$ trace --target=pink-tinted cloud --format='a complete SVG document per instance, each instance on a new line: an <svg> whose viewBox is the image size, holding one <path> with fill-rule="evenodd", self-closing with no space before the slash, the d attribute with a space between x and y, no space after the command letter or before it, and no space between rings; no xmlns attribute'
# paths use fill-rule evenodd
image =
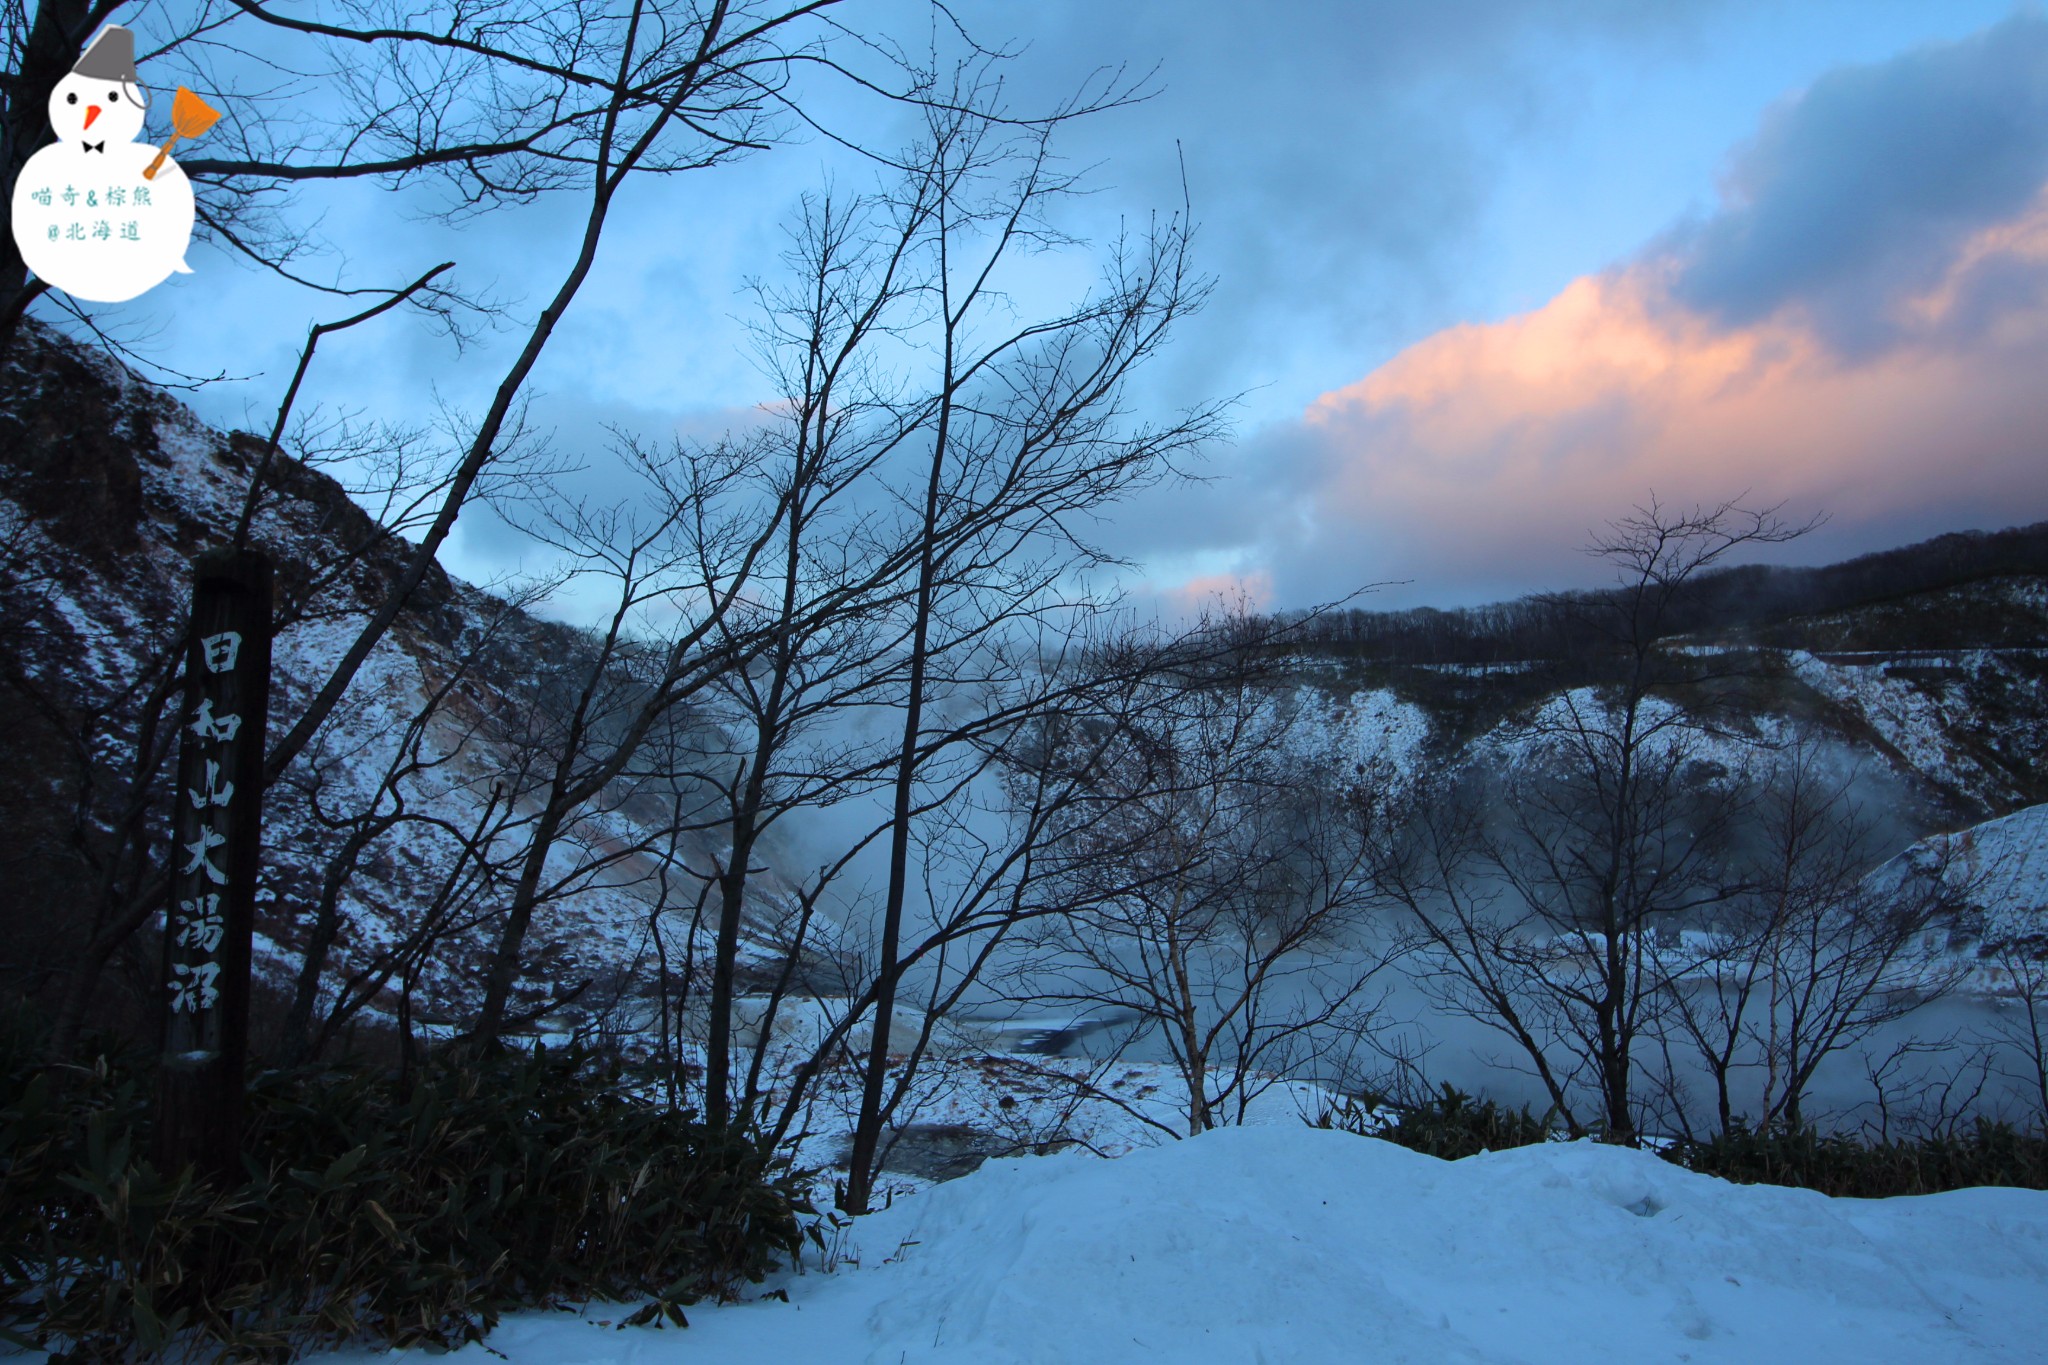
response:
<svg viewBox="0 0 2048 1365"><path fill-rule="evenodd" d="M2048 19L2021 13L1965 41L1915 48L1889 61L1832 71L1767 115L1756 136L1734 151L1719 211L1673 228L1615 267L1576 279L1540 308L1500 321L1457 326L1427 337L1245 447L1254 478L1232 481L1244 566L1269 566L1281 603L1331 598L1369 581L1413 580L1391 598L1448 605L1599 578L1579 551L1591 533L1654 494L1669 505L1736 497L1832 519L1792 557L1841 557L1942 531L2048 519Z"/></svg>
<svg viewBox="0 0 2048 1365"><path fill-rule="evenodd" d="M1831 517L1821 530L1777 554L1813 563L1953 530L2048 519L2048 16L2023 11L1960 41L1916 45L1885 61L1835 68L1772 107L1752 136L1731 149L1718 208L1674 224L1613 265L1573 280L1545 304L1517 317L1447 328L1312 403L1298 418L1259 429L1218 461L1214 482L1158 494L1116 528L1116 548L1169 581L1172 564L1269 573L1274 603L1294 607L1385 584L1378 603L1452 605L1601 580L1603 569L1578 552L1602 527L1652 496L1676 506L1737 496Z"/></svg>
<svg viewBox="0 0 2048 1365"><path fill-rule="evenodd" d="M1321 397L1305 414L1306 437L1320 452L1308 499L1321 552L1365 538L1378 547L1370 559L1451 589L1524 577L1534 562L1571 577L1571 553L1593 528L1654 492L1668 501L1708 501L1738 494L1832 516L1836 533L1874 526L1938 530L2048 518L2048 197L2038 197L2020 216L1979 229L1929 272L1936 283L1886 300L1890 343L1881 349L1838 350L1797 297L1750 323L1731 324L1679 300L1680 259L1659 257L1576 280L1540 309L1493 324L1458 326L1422 340L1362 380ZM1299 583L1318 553L1302 546L1283 577Z"/></svg>

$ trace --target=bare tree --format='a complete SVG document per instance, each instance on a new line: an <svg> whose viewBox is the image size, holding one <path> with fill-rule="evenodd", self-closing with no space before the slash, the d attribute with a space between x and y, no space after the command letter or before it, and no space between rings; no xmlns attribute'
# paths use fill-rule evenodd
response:
<svg viewBox="0 0 2048 1365"><path fill-rule="evenodd" d="M1994 1038L2020 1060L2026 1069L2013 1078L2027 1090L2036 1126L2048 1130L2048 947L2037 934L2006 937L1989 946L1989 959L2004 977L1997 1004L2006 1012L1994 1027Z"/></svg>
<svg viewBox="0 0 2048 1365"><path fill-rule="evenodd" d="M943 1069L927 1082L924 1064L949 1037L948 1021L987 979L990 967L1038 921L1075 912L1074 885L1061 875L1067 853L1095 822L1113 820L1117 804L1099 781L1098 765L1123 733L1116 721L1159 691L1159 678L1213 664L1243 641L1133 629L1116 613L1097 610L1043 633L1022 651L1005 636L988 642L974 694L952 688L943 711L946 729L928 725L914 817L913 862L918 871L917 895L907 908L897 960L897 998L916 1007L895 1006L869 1188L895 1140L947 1075ZM856 1123L867 1080L872 1020L882 989L873 926L856 920L834 939L832 957L845 972L814 1031L776 1044L777 1065L762 1067L766 1030L757 1037L741 1105L767 1116L770 1140L781 1142L810 1129L817 1106ZM885 841L893 825L887 814L791 897L806 916L822 889L841 879L864 848ZM777 981L768 1003L771 1016L784 982ZM886 755L878 768L885 777L894 764Z"/></svg>
<svg viewBox="0 0 2048 1365"><path fill-rule="evenodd" d="M787 508L757 602L725 626L764 633L770 642L754 664L726 673L719 687L738 742L724 764L707 762L705 780L723 793L730 846L711 874L719 890L706 1052L706 1114L719 1125L733 1118L733 1017L739 940L756 846L790 811L856 794L880 779L875 763L858 745L812 738L820 726L854 707L875 704L899 670L903 633L891 610L905 558L904 547L873 539L873 523L856 499L915 428L899 413L870 353L901 327L900 312L917 285L915 253L932 207L929 197L914 195L891 214L872 201L807 200L787 259L796 283L784 290L760 290L767 315L760 332L765 361L784 392L786 418L777 434L777 495ZM782 969L771 987L738 1110L742 1122L751 1122L778 1010L802 958L817 903L830 881L822 877L803 892L786 938Z"/></svg>
<svg viewBox="0 0 2048 1365"><path fill-rule="evenodd" d="M1242 1120L1248 1104L1279 1078L1308 1069L1331 1049L1354 1045L1366 1026L1365 989L1382 962L1358 932L1369 897L1363 828L1372 800L1355 774L1322 771L1293 755L1285 742L1289 720L1284 699L1243 679L1181 678L1156 682L1156 697L1091 764L1091 789L1109 808L1054 846L1063 862L1056 882L1069 910L1039 926L1027 1000L1133 1016L1137 1034L1161 1042L1183 1080L1188 1134Z"/></svg>
<svg viewBox="0 0 2048 1365"><path fill-rule="evenodd" d="M437 194L419 202L456 221L636 170L667 172L711 166L767 144L776 135L795 68L832 60L820 42L832 29L818 18L834 0L773 6L728 0L662 0L618 6L517 0L478 9L386 3L277 7L254 0L199 0L172 15L132 0L36 0L14 0L0 14L0 179L9 189L30 155L48 139L47 99L101 24L143 23L145 74L152 83L191 85L225 112L199 155L180 158L194 186L201 226L223 247L288 280L341 293L377 293L314 280L301 259L320 243L293 211L296 194L325 183L367 180L398 190L424 181ZM42 295L9 239L0 243L0 354L25 310ZM443 287L433 306L461 306Z"/></svg>
<svg viewBox="0 0 2048 1365"><path fill-rule="evenodd" d="M711 0L703 5L638 0L624 8L514 6L421 19L409 11L348 7L329 14L281 14L249 0L202 7L157 55L170 70L189 58L192 81L233 111L214 137L237 155L187 160L209 225L225 240L277 267L293 236L285 229L262 244L242 232L267 194L282 186L333 178L442 176L462 212L525 202L545 192L583 187L587 204L572 261L505 371L485 411L470 423L426 485L431 494L403 500L416 545L387 540L394 561L348 644L296 714L281 716L265 770L274 784L326 724L368 657L438 569L436 559L464 508L487 489L518 445L521 396L526 380L589 273L620 193L630 176L712 166L764 143L778 112L794 110L786 83L795 65L829 60L811 41L824 0L774 7ZM122 727L135 738L138 763L106 824L118 832L90 938L69 976L50 1045L60 1053L76 1038L107 960L156 912L163 894L150 821L174 671L166 662ZM6 10L8 69L0 118L0 148L11 176L41 140L46 97L100 23L123 14L122 0L42 0L32 21L18 5ZM234 81L268 82L277 71L246 59L234 35L299 48L304 59L275 103ZM0 341L10 336L42 286L26 280L10 241L0 262ZM328 80L332 103L293 83L309 74ZM450 298L437 284L414 299L438 307ZM215 82L205 64L221 53L229 70ZM409 296L417 286L374 293ZM181 654L169 640L163 659Z"/></svg>
<svg viewBox="0 0 2048 1365"><path fill-rule="evenodd" d="M627 774L650 733L730 670L747 667L762 641L723 639L718 626L747 592L785 510L779 501L750 516L748 495L760 469L756 451L748 445L727 445L638 461L644 480L643 517L621 508L548 507L552 529L529 525L528 531L579 560L577 571L603 575L617 584L616 599L603 627L592 632L582 659L564 663L563 690L529 713L550 731L540 747L548 754L505 920L487 970L475 1035L488 1042L501 1033L526 936L543 898L562 889L549 883L551 857L584 808ZM592 868L585 863L551 875L587 879Z"/></svg>
<svg viewBox="0 0 2048 1365"><path fill-rule="evenodd" d="M1878 873L1874 826L1850 796L1855 774L1831 771L1826 749L1814 734L1800 733L1768 755L1747 800L1748 850L1743 860L1741 893L1713 908L1709 921L1688 939L1669 986L1675 1029L1691 1044L1715 1085L1716 1116L1723 1131L1741 1117L1763 1126L1796 1129L1808 1122L1806 1099L1820 1064L1955 987L1960 971L1920 952L1922 938L1955 908L1955 889L1942 868L1916 865L1910 875ZM1754 1088L1737 1104L1734 1081L1741 1072L1761 1073Z"/></svg>
<svg viewBox="0 0 2048 1365"><path fill-rule="evenodd" d="M1380 826L1372 843L1370 879L1381 901L1401 913L1407 926L1403 968L1441 1008L1469 1019L1504 1037L1512 1049L1495 1064L1525 1070L1544 1088L1552 1115L1578 1137L1590 1131L1581 1096L1589 1069L1586 1058L1559 1046L1572 1032L1565 1000L1544 987L1556 957L1540 929L1530 924L1490 868L1488 817L1495 804L1495 789L1488 774L1469 770L1438 775L1413 787L1397 818Z"/></svg>
<svg viewBox="0 0 2048 1365"><path fill-rule="evenodd" d="M1492 1016L1516 1041L1573 1127L1570 1085L1581 1076L1597 1088L1601 1129L1611 1141L1630 1142L1638 1131L1637 1042L1658 1029L1670 962L1659 940L1737 889L1723 862L1738 811L1725 772L1726 754L1740 744L1716 725L1711 687L1728 665L1669 646L1693 581L1743 547L1781 543L1809 529L1731 502L1675 514L1653 500L1594 540L1588 551L1613 565L1616 583L1604 591L1545 599L1555 632L1572 640L1600 681L1553 695L1507 728L1494 815L1464 821L1425 841L1436 877L1391 859L1389 884L1466 1007ZM1476 875L1491 884L1483 893L1462 884ZM1562 1071L1553 1047L1573 1059Z"/></svg>
<svg viewBox="0 0 2048 1365"><path fill-rule="evenodd" d="M403 843L408 849L434 848L462 868L476 849L489 843L485 833L499 809L496 800L487 806L482 829L463 832L435 816L413 809L409 800L415 785L464 754L469 735L457 735L452 743L429 743L429 735L445 704L465 679L468 670L459 663L406 722L367 801L358 805L343 798L341 808L329 810L331 788L346 785L337 777L363 760L362 744L342 746L331 743L337 731L331 728L282 786L292 801L341 841L326 861L308 935L277 1049L277 1061L288 1066L317 1055L312 1023L329 957L349 920L344 898L366 856L381 842ZM336 1027L354 1012L345 1000L337 1002ZM461 662L466 663L488 645L490 626L484 636Z"/></svg>
<svg viewBox="0 0 2048 1365"><path fill-rule="evenodd" d="M924 708L938 677L932 665L958 645L989 632L999 621L1040 612L1045 593L1104 558L1077 538L1081 522L1120 495L1167 472L1173 457L1213 430L1213 414L1197 414L1159 429L1118 432L1121 392L1128 374L1162 342L1170 325L1192 306L1200 291L1187 273L1185 224L1172 223L1132 257L1118 257L1102 296L1064 318L1021 328L977 354L966 351L974 316L995 304L989 277L1004 251L1023 239L1023 215L1046 192L1041 148L987 255L961 274L942 218L937 302L941 315L943 370L931 429L930 477L921 498L924 532L911 615L912 629L878 967L882 985L854 1151L853 1208L865 1206L866 1168L877 1142L904 902L909 888L908 849L920 766L929 758ZM1066 563L1014 559L1050 544L1075 550ZM947 534L963 515L977 525L968 535Z"/></svg>
<svg viewBox="0 0 2048 1365"><path fill-rule="evenodd" d="M858 1009L874 1010L848 1199L863 1208L890 1099L887 1077L898 986L909 965L905 926L917 825L958 782L948 751L981 743L1021 720L1020 697L1036 695L1002 640L1086 605L1068 587L1107 559L1078 535L1085 519L1128 490L1169 474L1173 459L1218 428L1214 407L1148 429L1127 423L1121 402L1128 377L1205 292L1188 268L1188 225L1178 216L1112 251L1100 290L1068 313L1021 323L1006 318L1005 273L1024 250L1066 243L1046 216L1072 183L1053 169L1049 139L1061 124L1103 101L1079 99L1041 120L1018 121L1003 111L991 63L975 60L927 104L923 140L898 162L899 179L885 194L840 217L819 208L804 250L808 295L784 310L797 360L783 370L798 419L783 503L803 510L777 530L784 564L778 594L750 615L779 641L762 659L758 693L745 698L753 744L730 780L737 826L750 841L800 783L771 798L769 785L793 724L823 708L862 704L901 709L901 739L885 754L847 764L840 781L887 781L891 814L878 830L889 860L870 979ZM719 940L714 952L711 1065L718 1074L708 1103L726 1108L732 964L748 863L737 851L721 868ZM858 506L839 543L821 538L813 522L831 502ZM989 698L983 710L934 723L934 698L963 701L979 689ZM819 672L818 649L861 664L855 672ZM835 637L859 604L861 642ZM817 675L819 684L798 686L798 669Z"/></svg>

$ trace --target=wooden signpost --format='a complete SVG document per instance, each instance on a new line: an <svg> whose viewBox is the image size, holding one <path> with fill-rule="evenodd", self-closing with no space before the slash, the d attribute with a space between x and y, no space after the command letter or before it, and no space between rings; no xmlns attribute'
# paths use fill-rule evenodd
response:
<svg viewBox="0 0 2048 1365"><path fill-rule="evenodd" d="M198 556L188 641L171 851L171 879L164 946L162 1052L156 1097L155 1153L160 1169L174 1171L190 1164L228 1184L238 1183L255 894L261 841L261 801L271 657L271 563L258 551L219 550Z"/></svg>

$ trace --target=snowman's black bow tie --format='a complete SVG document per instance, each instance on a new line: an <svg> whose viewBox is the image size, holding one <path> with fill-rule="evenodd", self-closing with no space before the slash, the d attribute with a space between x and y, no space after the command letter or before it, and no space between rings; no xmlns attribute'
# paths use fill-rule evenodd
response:
<svg viewBox="0 0 2048 1365"><path fill-rule="evenodd" d="M86 142L82 144L85 151L104 153L106 142L103 140L97 143Z"/></svg>

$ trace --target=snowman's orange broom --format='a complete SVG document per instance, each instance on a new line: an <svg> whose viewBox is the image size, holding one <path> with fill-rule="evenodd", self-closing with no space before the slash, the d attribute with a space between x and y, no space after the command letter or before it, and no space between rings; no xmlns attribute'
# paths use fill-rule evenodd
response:
<svg viewBox="0 0 2048 1365"><path fill-rule="evenodd" d="M175 91L172 108L173 133L163 144L158 154L143 173L145 179L153 180L168 156L172 147L181 139L195 139L203 135L221 116L220 112L208 105L196 93L181 85Z"/></svg>

